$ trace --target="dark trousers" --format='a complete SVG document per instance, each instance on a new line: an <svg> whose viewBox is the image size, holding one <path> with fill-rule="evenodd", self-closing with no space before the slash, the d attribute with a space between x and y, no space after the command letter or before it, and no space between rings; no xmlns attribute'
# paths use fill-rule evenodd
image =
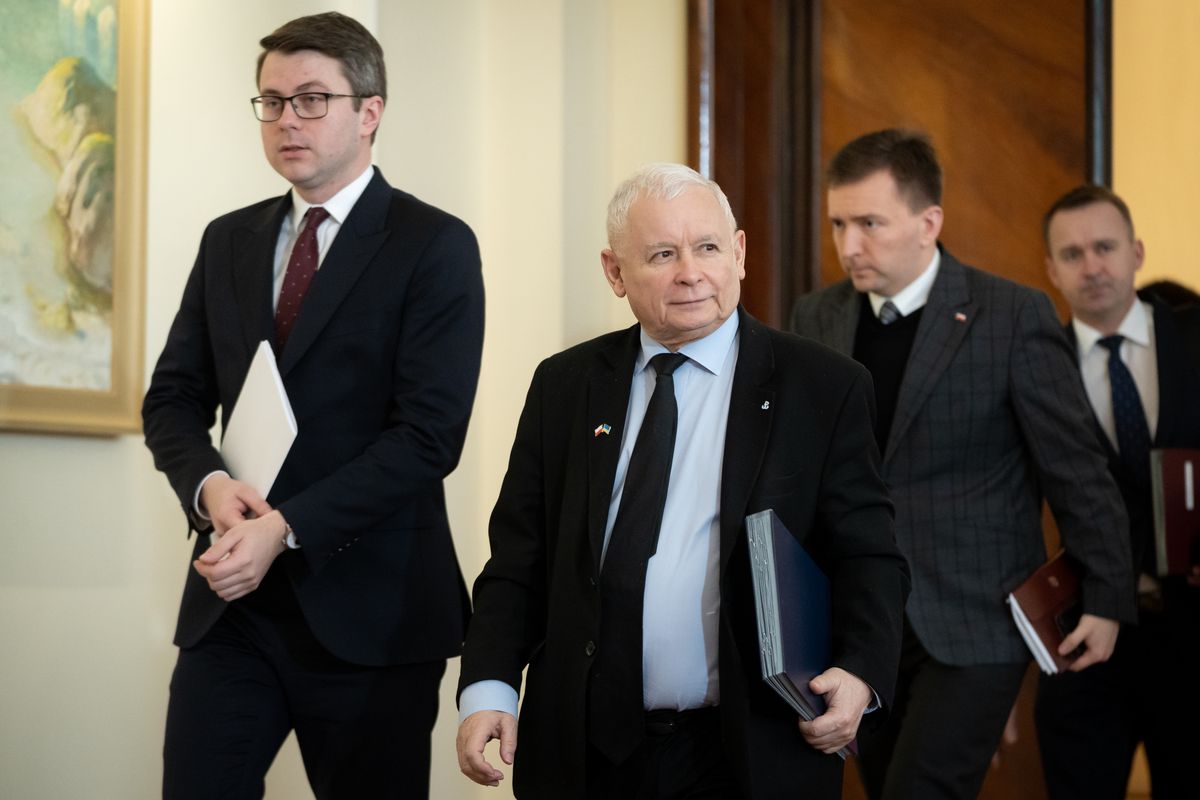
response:
<svg viewBox="0 0 1200 800"><path fill-rule="evenodd" d="M718 708L712 707L690 711L647 711L646 738L630 758L621 764L614 765L589 746L587 769L587 800L738 800L742 798L723 751Z"/></svg>
<svg viewBox="0 0 1200 800"><path fill-rule="evenodd" d="M1027 663L954 666L938 662L925 651L906 621L894 708L885 723L873 732L860 734L860 771L867 794L874 800L933 800L939 799L974 800L978 795L1027 668Z"/></svg>
<svg viewBox="0 0 1200 800"><path fill-rule="evenodd" d="M332 656L314 639L292 597L290 607L268 609L235 601L197 646L181 651L171 681L164 750L163 798L219 798L226 800L263 797L265 774L290 730L295 730L309 781L317 798L428 798L430 735L437 714L438 687L446 666L444 661L384 667L365 667L346 663Z"/></svg>
<svg viewBox="0 0 1200 800"><path fill-rule="evenodd" d="M1200 628L1195 613L1187 620L1178 612L1168 615L1143 613L1140 626L1123 626L1111 660L1076 673L1040 677L1035 716L1047 790L1052 800L1124 798L1137 742L1145 743L1154 800L1196 797L1200 786L1196 761L1200 758L1200 691L1196 690L1200 669Z"/></svg>

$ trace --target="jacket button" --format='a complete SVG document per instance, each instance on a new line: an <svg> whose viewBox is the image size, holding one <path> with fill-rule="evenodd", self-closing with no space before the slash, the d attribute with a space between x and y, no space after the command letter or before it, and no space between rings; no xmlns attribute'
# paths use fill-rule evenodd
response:
<svg viewBox="0 0 1200 800"><path fill-rule="evenodd" d="M597 588L598 583L595 577L590 576L588 579L589 585L593 588Z"/></svg>
<svg viewBox="0 0 1200 800"><path fill-rule="evenodd" d="M588 641L585 646L584 651L586 656L590 657L595 654L596 648L596 644L592 641Z"/></svg>

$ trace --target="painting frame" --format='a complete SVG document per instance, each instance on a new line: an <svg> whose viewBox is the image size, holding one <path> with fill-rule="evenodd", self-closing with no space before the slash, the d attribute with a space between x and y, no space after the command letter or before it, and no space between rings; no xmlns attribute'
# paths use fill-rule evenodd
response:
<svg viewBox="0 0 1200 800"><path fill-rule="evenodd" d="M118 0L115 162L113 206L113 259L111 329L110 385L107 391L37 386L19 383L0 383L0 430L100 435L132 434L140 430L140 405L144 387L144 322L147 130L149 26L149 0Z"/></svg>

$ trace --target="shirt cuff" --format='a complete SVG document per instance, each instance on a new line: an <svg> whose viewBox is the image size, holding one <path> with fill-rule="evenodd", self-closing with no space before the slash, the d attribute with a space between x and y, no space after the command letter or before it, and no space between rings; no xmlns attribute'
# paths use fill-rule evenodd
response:
<svg viewBox="0 0 1200 800"><path fill-rule="evenodd" d="M195 491L193 499L193 510L199 518L207 521L211 521L211 517L203 507L200 501L202 489L206 482L213 476L219 474L229 477L229 474L223 470L215 470L206 475L199 483Z"/></svg>
<svg viewBox="0 0 1200 800"><path fill-rule="evenodd" d="M504 712L516 717L518 710L518 694L509 684L498 680L486 680L473 683L464 688L459 697L459 723L478 711L492 710Z"/></svg>

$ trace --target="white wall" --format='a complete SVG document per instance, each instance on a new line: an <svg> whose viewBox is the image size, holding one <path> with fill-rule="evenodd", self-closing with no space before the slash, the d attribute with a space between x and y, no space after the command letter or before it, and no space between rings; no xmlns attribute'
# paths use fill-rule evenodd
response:
<svg viewBox="0 0 1200 800"><path fill-rule="evenodd" d="M493 0L304 2L211 0L151 3L146 342L147 376L162 345L205 223L222 212L282 191L282 183L264 162L249 107L258 39L288 18L333 8L355 16L376 30L388 56L391 95L375 151L388 180L468 220L481 239L488 298L484 372L463 462L447 486L459 555L469 582L487 557L485 522L500 482L525 387L536 361L568 344L630 322L628 311L608 291L599 270L604 206L615 183L641 162L684 158L684 0ZM0 433L0 499L3 505L0 587L0 798L143 798L157 795L167 684L176 653L170 642L189 549L177 503L137 436L104 439ZM509 791L479 790L458 775L453 756L455 661L443 686L443 710L434 739L434 798L504 798ZM268 798L310 797L294 746L289 742L268 779ZM216 110L195 113L197 94L225 99Z"/></svg>

